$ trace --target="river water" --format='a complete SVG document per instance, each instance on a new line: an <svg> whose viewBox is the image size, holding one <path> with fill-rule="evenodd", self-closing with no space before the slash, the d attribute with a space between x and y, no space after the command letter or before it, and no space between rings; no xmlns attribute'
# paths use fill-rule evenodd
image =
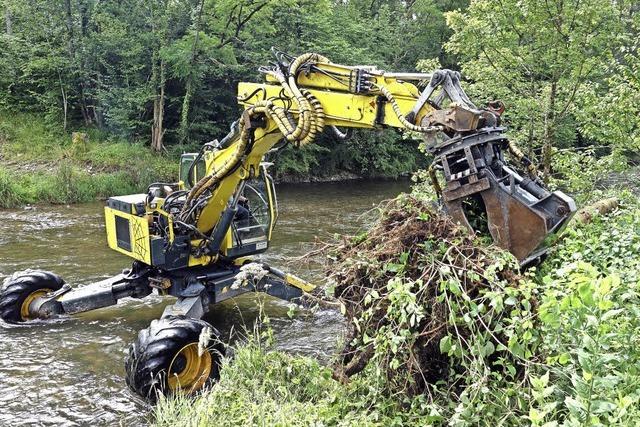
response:
<svg viewBox="0 0 640 427"><path fill-rule="evenodd" d="M128 347L139 331L161 315L163 308L172 300L151 296L144 300L124 299L116 306L76 316L44 321L34 321L24 325L10 325L0 322L0 425L14 426L109 425L146 425L150 408L129 392L124 382L124 360ZM130 263L128 258L108 249L105 241L101 203L72 206L39 206L32 209L0 210L0 280L18 270L33 268L54 271L74 286L81 286L117 273ZM298 262L294 259L312 248L315 237L328 238L337 233L352 233L365 226L373 216L365 213L381 201L408 190L408 182L353 182L278 186L280 213L270 251L261 257L272 265L293 271L305 279L322 280L318 264ZM263 296L265 313L270 317L278 346L287 351L313 356L326 361L334 349L342 331L340 315L331 311L298 311L293 319L288 318L288 304ZM235 332L251 327L258 314L257 298L254 293L214 306L205 318L219 329L226 340L233 342L240 334Z"/></svg>

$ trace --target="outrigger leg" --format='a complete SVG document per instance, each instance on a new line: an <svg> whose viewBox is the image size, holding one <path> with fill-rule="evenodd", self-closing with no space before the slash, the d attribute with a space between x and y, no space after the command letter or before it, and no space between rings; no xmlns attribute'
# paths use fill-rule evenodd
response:
<svg viewBox="0 0 640 427"><path fill-rule="evenodd" d="M59 315L71 315L116 305L120 299L128 297L141 299L155 292L161 295L171 295L178 298L177 302L167 307L161 317L182 316L199 319L205 315L211 305L248 292L262 292L283 300L299 303L304 293L313 290L314 286L290 274L264 264L253 264L258 270L248 274L242 267L230 266L225 269L190 271L159 272L149 267L134 263L131 269L125 270L120 274L80 288L74 289L53 273L33 271L19 275L9 282L6 289L14 282L21 284L21 293L31 290L23 301L27 305L19 307L25 317L21 319L14 318L4 319L13 322L41 318L48 318ZM31 289L23 289L25 282ZM244 278L238 279L238 274Z"/></svg>

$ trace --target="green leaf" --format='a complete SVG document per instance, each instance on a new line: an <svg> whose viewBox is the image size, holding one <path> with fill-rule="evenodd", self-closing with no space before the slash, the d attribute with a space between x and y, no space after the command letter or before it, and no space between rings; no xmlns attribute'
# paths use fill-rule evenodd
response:
<svg viewBox="0 0 640 427"><path fill-rule="evenodd" d="M617 408L617 405L611 402L600 400L595 400L591 402L590 409L592 413L597 414L601 414L613 411Z"/></svg>
<svg viewBox="0 0 640 427"><path fill-rule="evenodd" d="M441 339L439 345L440 352L443 354L448 354L452 347L452 345L451 336L447 335L442 338Z"/></svg>

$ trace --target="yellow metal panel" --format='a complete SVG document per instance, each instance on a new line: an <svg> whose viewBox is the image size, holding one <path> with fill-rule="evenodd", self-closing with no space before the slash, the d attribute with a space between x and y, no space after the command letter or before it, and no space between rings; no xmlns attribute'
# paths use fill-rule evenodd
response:
<svg viewBox="0 0 640 427"><path fill-rule="evenodd" d="M299 87L329 90L333 93L337 91L345 92L349 92L349 84L353 70L359 68L344 65L319 63L315 65L320 71L305 72L299 73L296 80ZM397 78L385 75L384 71L367 69L367 80L381 86L385 86L396 96L412 97L415 101L419 96L419 89L414 85L405 81L399 81Z"/></svg>
<svg viewBox="0 0 640 427"><path fill-rule="evenodd" d="M267 177L267 173L266 169L264 170L265 178L264 176L265 181L265 185L267 194L268 202L270 217L269 231L268 236L268 241L270 241L272 237L272 233L275 226L276 218L276 206L277 202L274 196L273 192L272 181Z"/></svg>
<svg viewBox="0 0 640 427"><path fill-rule="evenodd" d="M210 200L201 212L196 225L201 232L206 233L210 231L218 221L230 198L234 193L240 181L248 177L248 171L252 168L257 171L261 160L265 153L271 149L282 137L282 134L276 130L276 124L271 122L266 129L256 129L254 146L249 156L240 168L221 181L219 185L213 192ZM211 174L215 169L220 167L224 162L232 156L237 147L235 143L231 147L218 151L211 161L207 163L207 174ZM231 240L229 235L222 249L229 247Z"/></svg>
<svg viewBox="0 0 640 427"><path fill-rule="evenodd" d="M114 250L150 265L151 261L150 241L149 228L147 218L125 213L105 206L105 223L107 235L107 241L110 248ZM119 247L117 244L115 221L115 217L121 217L129 220L129 232L131 240L131 252Z"/></svg>
<svg viewBox="0 0 640 427"><path fill-rule="evenodd" d="M288 285L298 288L305 292L310 292L315 289L316 286L292 274L286 274L285 279Z"/></svg>

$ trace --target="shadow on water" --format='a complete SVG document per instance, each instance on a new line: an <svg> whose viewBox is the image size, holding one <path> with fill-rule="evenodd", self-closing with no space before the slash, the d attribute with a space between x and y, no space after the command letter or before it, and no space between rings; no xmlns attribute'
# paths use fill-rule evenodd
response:
<svg viewBox="0 0 640 427"><path fill-rule="evenodd" d="M2 389L0 396L0 425L24 426L41 425L145 425L149 409L127 390L124 380L124 360L128 347L139 331L160 315L170 300L153 296L143 300L126 299L117 306L77 316L15 326L0 323L0 382ZM101 203L73 206L39 206L29 210L0 210L0 279L20 270L34 268L55 271L76 287L93 282L118 272L131 262L127 258L108 249L104 235ZM318 265L297 263L290 260L312 249L314 238L328 238L337 233L353 233L365 226L371 215L362 215L381 201L408 189L408 182L353 182L278 186L280 214L270 251L262 258L274 265L289 269L307 279L320 280L322 275ZM256 298L263 298L265 311L270 317L278 347L285 350L328 360L342 331L340 315L330 311L308 312L297 310L293 318L288 317L288 304L268 297L245 295L214 307L206 317L229 341L232 331L250 330L259 313Z"/></svg>

